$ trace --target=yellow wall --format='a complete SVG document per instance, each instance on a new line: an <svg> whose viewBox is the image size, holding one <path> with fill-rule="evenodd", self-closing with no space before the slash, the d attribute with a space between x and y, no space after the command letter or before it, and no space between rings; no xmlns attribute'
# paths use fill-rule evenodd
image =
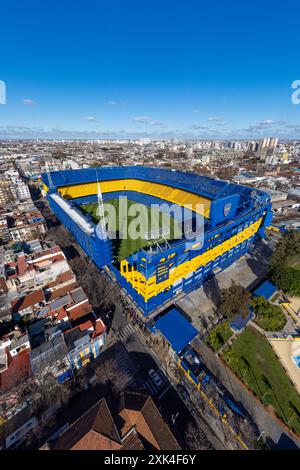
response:
<svg viewBox="0 0 300 470"><path fill-rule="evenodd" d="M210 211L210 200L190 192L160 184L134 179L126 179L122 180L103 181L99 183L102 193L122 191L133 191L159 197L173 203L183 206L187 204L191 205L190 209L201 214L208 218ZM63 197L67 196L73 199L74 198L97 194L98 190L98 183L96 182L77 185L61 187L59 190ZM198 204L204 206L197 208Z"/></svg>
<svg viewBox="0 0 300 470"><path fill-rule="evenodd" d="M196 271L200 266L205 266L208 262L213 261L219 256L240 244L256 233L261 223L261 218L249 226L238 234L209 250L192 259L170 269L169 274L169 278L165 281L156 284L156 275L153 276L147 280L144 275L129 265L128 261L124 260L121 262L120 271L121 273L139 294L141 294L146 302L151 298L155 296L174 284L178 280L185 277L191 273Z"/></svg>

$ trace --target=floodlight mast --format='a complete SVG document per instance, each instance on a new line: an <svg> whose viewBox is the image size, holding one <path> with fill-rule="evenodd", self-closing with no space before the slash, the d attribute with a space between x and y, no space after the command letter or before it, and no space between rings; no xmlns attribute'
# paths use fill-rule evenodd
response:
<svg viewBox="0 0 300 470"><path fill-rule="evenodd" d="M107 238L107 234L105 221L104 208L102 194L100 184L98 180L98 172L97 175L97 189L98 209L99 213L98 232L99 238L106 240Z"/></svg>
<svg viewBox="0 0 300 470"><path fill-rule="evenodd" d="M50 171L49 170L48 162L46 159L45 164L46 172L48 177L49 189L52 189L54 187Z"/></svg>
<svg viewBox="0 0 300 470"><path fill-rule="evenodd" d="M170 245L168 241L165 237L165 236L162 235L162 239L163 239L168 249L170 248Z"/></svg>

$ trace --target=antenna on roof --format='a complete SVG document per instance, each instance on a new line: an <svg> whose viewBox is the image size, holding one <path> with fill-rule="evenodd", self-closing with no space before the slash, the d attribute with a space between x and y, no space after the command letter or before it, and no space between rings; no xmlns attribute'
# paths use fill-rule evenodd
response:
<svg viewBox="0 0 300 470"><path fill-rule="evenodd" d="M99 221L97 225L97 233L100 239L106 240L107 238L106 225L105 221L104 208L102 194L100 184L98 178L98 173L96 169L97 181L97 199L98 203Z"/></svg>

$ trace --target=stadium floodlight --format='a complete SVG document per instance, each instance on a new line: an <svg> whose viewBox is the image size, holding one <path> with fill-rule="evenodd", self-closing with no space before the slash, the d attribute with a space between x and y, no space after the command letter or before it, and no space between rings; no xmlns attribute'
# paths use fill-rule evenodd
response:
<svg viewBox="0 0 300 470"><path fill-rule="evenodd" d="M97 199L98 203L99 219L97 226L97 233L100 239L105 240L107 239L107 234L105 220L105 215L104 210L103 199L100 184L98 178L98 172L97 175Z"/></svg>
<svg viewBox="0 0 300 470"><path fill-rule="evenodd" d="M46 161L45 164L46 171L48 178L49 187L51 190L54 186L52 180L51 174L49 170L48 161Z"/></svg>
<svg viewBox="0 0 300 470"><path fill-rule="evenodd" d="M57 171L49 173L48 169L42 176L43 184L52 187L47 196L50 207L98 267L110 271L119 284L146 316L176 295L179 284L184 293L199 288L217 270L223 270L251 250L256 240L263 236L272 219L270 196L260 190L187 172L159 168L121 167L110 167ZM123 206L124 192L126 201L129 196L130 207L140 201L141 205L148 207L147 211L128 215L128 204ZM172 262L172 274L166 280L167 262L164 269L160 267L165 253ZM132 221L127 216L133 217L133 228L141 240L131 239L128 229ZM84 217L81 212L93 214L92 221ZM152 203L154 197L162 200L164 205ZM111 199L111 204L103 200L102 193ZM113 233L122 241L114 244ZM114 229L111 229L112 212L114 216ZM183 271L188 282L182 283ZM152 218L149 205L156 212ZM95 227L95 218L100 219ZM47 160L51 168L51 160Z"/></svg>
<svg viewBox="0 0 300 470"><path fill-rule="evenodd" d="M170 245L167 239L163 236L162 237L162 238L165 243L168 249L169 247L170 249Z"/></svg>

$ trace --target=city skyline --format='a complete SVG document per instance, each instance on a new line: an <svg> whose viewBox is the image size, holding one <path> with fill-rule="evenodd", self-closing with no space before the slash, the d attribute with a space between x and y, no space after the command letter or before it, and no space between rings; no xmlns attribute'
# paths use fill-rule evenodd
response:
<svg viewBox="0 0 300 470"><path fill-rule="evenodd" d="M154 1L146 8L134 0L128 2L114 1L108 5L93 1L72 3L68 1L56 6L46 0L41 11L38 2L33 0L23 5L7 4L2 7L2 22L0 36L2 46L0 77L6 84L6 105L0 105L0 139L115 139L126 139L147 137L161 139L257 139L274 136L283 139L300 139L300 106L292 103L292 83L299 78L297 66L297 19L300 7L289 0L282 6L268 0L263 5L256 0L246 5L233 1L211 5L203 2L189 1L184 7L168 1L162 2Z"/></svg>

